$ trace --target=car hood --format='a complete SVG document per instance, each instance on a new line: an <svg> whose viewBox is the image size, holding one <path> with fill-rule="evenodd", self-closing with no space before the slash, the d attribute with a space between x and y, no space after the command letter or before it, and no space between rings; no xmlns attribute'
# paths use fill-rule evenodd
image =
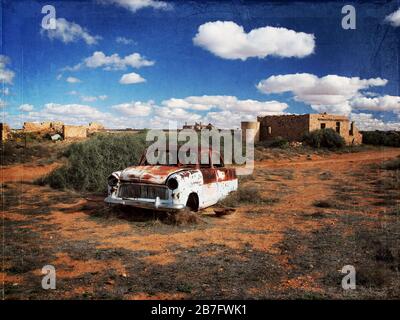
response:
<svg viewBox="0 0 400 320"><path fill-rule="evenodd" d="M184 170L184 169L176 167L168 166L133 166L127 168L121 172L120 176L120 180L124 181L139 182L145 183L164 184L169 176L174 173Z"/></svg>

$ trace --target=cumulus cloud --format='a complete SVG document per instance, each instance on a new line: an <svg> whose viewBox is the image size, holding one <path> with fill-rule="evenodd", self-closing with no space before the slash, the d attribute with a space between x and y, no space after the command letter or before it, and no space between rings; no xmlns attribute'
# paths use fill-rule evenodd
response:
<svg viewBox="0 0 400 320"><path fill-rule="evenodd" d="M368 97L360 96L362 97L357 97L350 102L350 105L355 109L365 110L378 111L392 111L400 114L400 97L396 96L384 95L385 96Z"/></svg>
<svg viewBox="0 0 400 320"><path fill-rule="evenodd" d="M168 3L163 1L151 0L99 0L100 3L109 4L113 4L124 8L129 10L134 13L139 10L142 9L146 8L150 8L162 10L170 10L172 7L172 5Z"/></svg>
<svg viewBox="0 0 400 320"><path fill-rule="evenodd" d="M254 121L258 115L264 115L283 114L288 105L277 101L260 101L248 99L241 100L234 96L225 96L221 95L211 96L206 95L202 96L191 96L184 98L172 98L161 102L162 106L157 109L155 113L161 118L177 121L180 125L183 121L188 122L201 121L214 124L221 128L225 128L240 127L240 121ZM197 112L206 112L204 116Z"/></svg>
<svg viewBox="0 0 400 320"><path fill-rule="evenodd" d="M400 122L396 122L392 121L388 122L385 122L380 119L378 119L374 118L372 114L364 113L352 113L350 116L351 120L354 121L358 128L361 130L369 131L374 130L399 130L400 126Z"/></svg>
<svg viewBox="0 0 400 320"><path fill-rule="evenodd" d="M351 112L351 108L350 100L361 95L360 90L376 86L385 86L388 80L379 78L361 79L358 77L346 77L335 75L328 75L320 78L315 75L306 73L298 73L296 74L278 75L270 77L259 82L257 86L258 90L265 94L276 93L293 92L295 100L309 104L315 110L322 112L326 112L348 114Z"/></svg>
<svg viewBox="0 0 400 320"><path fill-rule="evenodd" d="M147 81L138 74L133 72L131 73L122 75L121 80L120 78L119 83L124 84L134 84L146 82Z"/></svg>
<svg viewBox="0 0 400 320"><path fill-rule="evenodd" d="M80 83L81 81L81 80L75 77L72 77L70 76L66 78L66 81L69 83Z"/></svg>
<svg viewBox="0 0 400 320"><path fill-rule="evenodd" d="M116 40L117 43L124 44L124 45L135 44L134 40L124 37L117 37Z"/></svg>
<svg viewBox="0 0 400 320"><path fill-rule="evenodd" d="M76 42L82 39L86 44L91 45L97 44L101 37L92 35L84 28L78 24L73 22L70 22L63 18L56 18L56 29L41 29L41 34L46 34L50 40L56 39L62 41L63 43L67 43Z"/></svg>
<svg viewBox="0 0 400 320"><path fill-rule="evenodd" d="M87 105L73 104L67 104L63 105L63 104L52 103L49 103L45 104L45 111L49 113L56 114L64 114L85 115L90 116L97 113L97 109Z"/></svg>
<svg viewBox="0 0 400 320"><path fill-rule="evenodd" d="M112 106L112 109L116 110L121 113L128 116L135 116L144 117L149 115L152 111L154 106L154 102L152 101L145 102L135 101L137 102L133 101L129 103L125 103Z"/></svg>
<svg viewBox="0 0 400 320"><path fill-rule="evenodd" d="M171 108L175 108L188 109L202 111L213 109L229 110L233 111L255 113L282 113L288 106L287 104L275 101L260 101L248 99L244 100L240 100L234 96L211 96L205 95L203 96L191 96L181 99L173 98L163 101L161 105Z"/></svg>
<svg viewBox="0 0 400 320"><path fill-rule="evenodd" d="M270 56L303 58L313 53L315 46L315 39L314 35L287 29L282 27L272 27L268 26L251 30L248 34L243 27L231 21L216 21L214 22L208 22L199 26L198 31L193 40L194 44L201 47L219 57L226 59L238 59L245 60L252 57L263 58Z"/></svg>
<svg viewBox="0 0 400 320"><path fill-rule="evenodd" d="M15 73L7 68L7 66L10 62L10 60L7 56L3 55L0 55L0 81L3 83L8 84L12 84L13 79L15 75Z"/></svg>
<svg viewBox="0 0 400 320"><path fill-rule="evenodd" d="M399 27L400 25L400 8L397 10L385 17L385 22L389 23L394 27Z"/></svg>
<svg viewBox="0 0 400 320"><path fill-rule="evenodd" d="M33 110L34 108L34 106L30 104L23 104L19 106L19 110L26 112L29 112Z"/></svg>
<svg viewBox="0 0 400 320"><path fill-rule="evenodd" d="M133 53L122 58L116 53L109 56L100 51L95 51L92 56L86 58L80 63L72 67L66 67L62 70L67 71L77 71L83 67L94 68L102 68L107 71L120 70L125 70L127 67L138 68L154 65L155 62L147 59L138 53Z"/></svg>

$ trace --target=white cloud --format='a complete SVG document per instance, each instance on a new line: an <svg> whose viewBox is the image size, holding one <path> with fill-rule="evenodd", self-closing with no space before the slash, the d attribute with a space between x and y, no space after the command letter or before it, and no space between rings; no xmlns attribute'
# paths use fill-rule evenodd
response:
<svg viewBox="0 0 400 320"><path fill-rule="evenodd" d="M67 104L47 103L44 108L40 113L49 115L70 116L82 117L86 119L102 119L106 118L106 114L100 111L93 107L87 105L73 104Z"/></svg>
<svg viewBox="0 0 400 320"><path fill-rule="evenodd" d="M102 100L103 101L107 99L109 97L106 95L100 95L98 96L81 96L81 100L84 102L94 102L98 100Z"/></svg>
<svg viewBox="0 0 400 320"><path fill-rule="evenodd" d="M77 91L73 90L71 91L70 91L66 94L73 95L78 95L79 93Z"/></svg>
<svg viewBox="0 0 400 320"><path fill-rule="evenodd" d="M143 57L138 53L133 53L122 58L116 53L109 56L100 51L95 51L93 55L85 59L80 63L72 67L65 67L62 71L77 71L83 67L94 68L102 68L107 71L120 70L125 70L127 67L138 68L155 65L155 61L148 60L144 57Z"/></svg>
<svg viewBox="0 0 400 320"><path fill-rule="evenodd" d="M2 94L5 96L11 95L10 94L10 89L7 87L5 87L5 88L1 90Z"/></svg>
<svg viewBox="0 0 400 320"><path fill-rule="evenodd" d="M351 110L350 100L361 95L360 90L366 89L370 87L386 85L387 80L379 78L361 79L358 77L346 77L334 75L328 75L320 78L312 74L304 73L291 74L272 76L258 83L257 88L262 92L267 94L276 93L292 92L296 101L303 102L310 105L312 109L322 112L349 114Z"/></svg>
<svg viewBox="0 0 400 320"><path fill-rule="evenodd" d="M146 82L147 81L138 74L133 72L132 73L126 74L123 75L119 81L119 83L124 84L134 84Z"/></svg>
<svg viewBox="0 0 400 320"><path fill-rule="evenodd" d="M26 112L29 112L33 110L34 108L34 106L30 104L23 104L19 106L19 110Z"/></svg>
<svg viewBox="0 0 400 320"><path fill-rule="evenodd" d="M81 81L81 80L75 77L70 77L72 76L68 77L67 77L66 81L69 83L80 83Z"/></svg>
<svg viewBox="0 0 400 320"><path fill-rule="evenodd" d="M400 8L397 10L385 17L385 21L389 23L394 27L399 27L400 25Z"/></svg>
<svg viewBox="0 0 400 320"><path fill-rule="evenodd" d="M263 58L268 56L289 57L294 57L301 58L309 55L314 52L315 44L314 35L287 29L282 27L272 27L268 26L251 30L248 34L243 27L231 21L216 21L214 22L208 22L199 26L197 35L193 38L194 44L203 48L211 52L216 56L227 59L238 59L245 60L252 57Z"/></svg>
<svg viewBox="0 0 400 320"><path fill-rule="evenodd" d="M116 40L117 43L125 44L123 45L135 44L134 40L124 37L117 37Z"/></svg>
<svg viewBox="0 0 400 320"><path fill-rule="evenodd" d="M76 42L79 40L83 40L86 44L90 45L97 44L101 37L99 36L94 36L89 33L86 29L81 27L78 23L70 22L63 18L57 18L56 21L56 29L41 29L41 34L46 34L51 40L55 39L60 40L64 43Z"/></svg>
<svg viewBox="0 0 400 320"><path fill-rule="evenodd" d="M258 115L264 115L283 114L288 105L277 101L260 101L248 99L244 100L240 100L234 96L205 96L190 96L182 99L174 98L162 101L162 107L158 108L155 113L161 119L178 121L178 123L200 121L214 124L220 128L227 128L240 127L240 121L254 121ZM195 112L208 111L204 117Z"/></svg>
<svg viewBox="0 0 400 320"><path fill-rule="evenodd" d="M93 102L97 101L98 98L94 96L81 96L81 100L84 102Z"/></svg>
<svg viewBox="0 0 400 320"><path fill-rule="evenodd" d="M2 108L8 105L7 102L3 101L5 100L0 99L0 108Z"/></svg>
<svg viewBox="0 0 400 320"><path fill-rule="evenodd" d="M129 10L134 13L140 9L149 8L164 10L170 10L172 7L172 5L167 3L168 2L153 0L99 0L99 2L107 4L114 4Z"/></svg>
<svg viewBox="0 0 400 320"><path fill-rule="evenodd" d="M176 108L196 110L201 111L213 109L228 110L242 112L247 112L252 114L259 113L281 113L289 106L285 103L281 103L276 101L260 101L248 99L246 100L240 100L234 96L209 96L205 95L203 96L190 96L183 99L171 98L162 102L162 105L171 108L171 109Z"/></svg>
<svg viewBox="0 0 400 320"><path fill-rule="evenodd" d="M365 97L363 96L357 97L350 102L350 105L355 109L365 110L378 111L392 111L400 114L400 97L396 96L384 95L385 96L369 97Z"/></svg>
<svg viewBox="0 0 400 320"><path fill-rule="evenodd" d="M0 55L0 82L8 84L12 84L12 81L15 75L16 74L12 71L6 68L7 64L11 63L10 62L10 59L6 56L4 55Z"/></svg>
<svg viewBox="0 0 400 320"><path fill-rule="evenodd" d="M154 102L152 101L144 102L136 101L138 102L133 102L116 105L112 106L112 108L125 115L130 116L135 116L144 117L149 115L152 111L154 106Z"/></svg>
<svg viewBox="0 0 400 320"><path fill-rule="evenodd" d="M399 130L400 128L400 122L395 122L393 121L389 122L385 122L379 119L374 118L372 114L362 113L352 113L350 116L351 120L355 122L356 126L361 130L369 131L374 130Z"/></svg>

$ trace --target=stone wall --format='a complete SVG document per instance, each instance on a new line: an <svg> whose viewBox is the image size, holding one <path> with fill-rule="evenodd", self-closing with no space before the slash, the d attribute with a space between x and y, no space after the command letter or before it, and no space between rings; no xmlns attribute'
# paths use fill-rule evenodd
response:
<svg viewBox="0 0 400 320"><path fill-rule="evenodd" d="M88 133L91 133L105 130L105 128L102 124L94 122L93 122L89 123L89 124L87 128L88 129Z"/></svg>
<svg viewBox="0 0 400 320"><path fill-rule="evenodd" d="M309 115L308 114L304 115L291 115L269 116L261 116L257 118L260 123L260 140L269 140L278 137L282 137L290 141L300 141L305 133L309 132Z"/></svg>
<svg viewBox="0 0 400 320"><path fill-rule="evenodd" d="M316 130L324 128L331 128L340 134L348 145L353 144L362 144L362 136L354 124L354 122L350 122L348 118L344 116L327 114L322 114L289 115L273 116L262 116L258 117L258 121L260 124L259 135L260 141L269 140L278 137L282 137L290 141L301 141L304 134ZM241 124L246 126L246 121Z"/></svg>
<svg viewBox="0 0 400 320"><path fill-rule="evenodd" d="M324 128L330 128L334 130L340 134L348 145L353 144L362 144L362 136L358 130L355 126L354 122L350 122L348 118L344 116L324 114L310 114L310 131L316 130Z"/></svg>
<svg viewBox="0 0 400 320"><path fill-rule="evenodd" d="M51 127L51 123L49 122L41 122L43 123L35 122L24 122L23 129L24 132L37 132L46 131L50 131Z"/></svg>
<svg viewBox="0 0 400 320"><path fill-rule="evenodd" d="M10 133L11 131L9 125L5 123L0 123L0 141L7 141L5 140L9 139Z"/></svg>
<svg viewBox="0 0 400 320"><path fill-rule="evenodd" d="M64 125L63 128L63 138L66 139L85 138L87 137L87 126L80 126Z"/></svg>

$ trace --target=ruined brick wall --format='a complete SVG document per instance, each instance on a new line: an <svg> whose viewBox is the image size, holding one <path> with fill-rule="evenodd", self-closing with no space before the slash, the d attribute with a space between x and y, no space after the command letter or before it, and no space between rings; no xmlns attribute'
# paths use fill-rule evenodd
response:
<svg viewBox="0 0 400 320"><path fill-rule="evenodd" d="M44 132L57 133L61 133L63 129L62 128L64 124L60 121L55 121L51 122L41 122L43 123L35 122L24 122L23 129L24 132Z"/></svg>
<svg viewBox="0 0 400 320"><path fill-rule="evenodd" d="M5 123L0 123L0 141L7 141L5 140L9 139L10 133L11 131L9 125Z"/></svg>
<svg viewBox="0 0 400 320"><path fill-rule="evenodd" d="M325 114L310 114L310 126L309 131L317 130L323 128L330 128L334 130L340 134L348 145L353 144L361 144L362 140L362 135L358 131L354 124L350 122L348 118L344 116Z"/></svg>
<svg viewBox="0 0 400 320"><path fill-rule="evenodd" d="M62 133L64 123L60 121L54 121L52 122L51 123L51 127L53 130L54 131L58 133Z"/></svg>
<svg viewBox="0 0 400 320"><path fill-rule="evenodd" d="M87 127L85 126L80 126L64 125L63 128L63 135L64 139L87 138Z"/></svg>
<svg viewBox="0 0 400 320"><path fill-rule="evenodd" d="M282 137L290 141L300 141L305 133L307 133L309 129L309 115L308 114L304 115L291 115L269 116L261 116L257 118L260 123L260 141L269 140L278 137Z"/></svg>
<svg viewBox="0 0 400 320"><path fill-rule="evenodd" d="M49 122L44 122L40 123L36 122L24 122L23 129L24 132L34 132L49 131L51 128L51 123Z"/></svg>
<svg viewBox="0 0 400 320"><path fill-rule="evenodd" d="M105 130L105 128L102 124L94 122L93 122L89 123L89 124L87 128L88 129L88 133L91 133L100 131Z"/></svg>

